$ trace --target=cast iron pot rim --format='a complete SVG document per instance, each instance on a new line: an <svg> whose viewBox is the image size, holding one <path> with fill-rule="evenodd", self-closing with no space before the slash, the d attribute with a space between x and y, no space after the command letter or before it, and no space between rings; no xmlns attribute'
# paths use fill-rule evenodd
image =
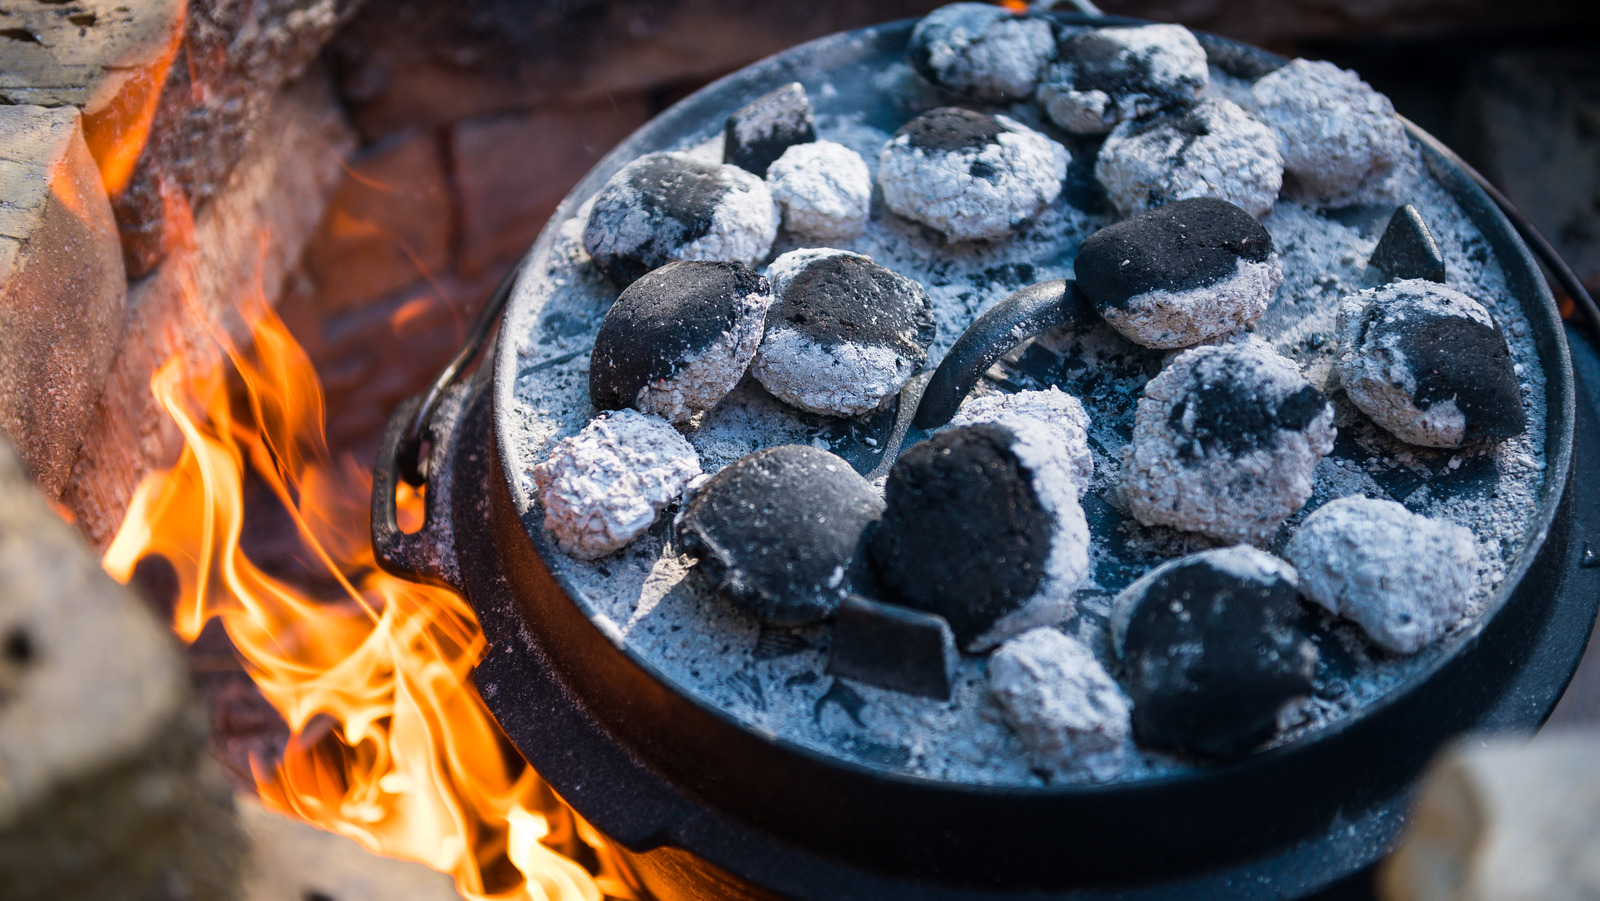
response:
<svg viewBox="0 0 1600 901"><path fill-rule="evenodd" d="M1488 240L1510 283L1525 283L1534 296L1518 298L1538 343L1541 329L1553 339L1554 360L1539 353L1546 376L1546 465L1537 508L1529 522L1521 549L1475 622L1427 652L1433 655L1427 666L1351 715L1304 737L1221 764L1203 764L1181 772L1121 782L1031 786L954 782L873 766L831 755L754 728L674 682L620 639L592 624L596 613L576 589L553 570L550 575L606 642L668 691L724 724L811 761L913 786L992 797L1097 795L1208 781L1216 774L1273 760L1334 737L1401 701L1456 657L1506 605L1544 546L1560 509L1572 467L1576 404L1570 355L1556 304L1531 252L1489 197L1466 175L1433 148L1437 140L1408 122L1408 132L1421 146L1429 170ZM492 388L493 428L501 478L518 510L532 510L531 500L504 462L522 459L511 441L518 358L517 341L505 339L504 328L529 292L528 281L545 277L542 267L530 264L547 256L559 227L620 168L643 154L671 147L672 136L710 136L734 108L793 78L790 72L808 58L851 53L854 48L909 34L918 19L906 19L830 35L793 47L730 74L687 96L634 132L597 163L560 203L527 253L495 346ZM1231 62L1261 74L1286 64L1288 59L1230 39L1198 33L1209 54L1216 48L1237 55ZM1059 22L1095 26L1149 24L1147 20L1052 13ZM560 553L542 529L523 530L540 558ZM740 101L730 104L723 97L737 93Z"/></svg>

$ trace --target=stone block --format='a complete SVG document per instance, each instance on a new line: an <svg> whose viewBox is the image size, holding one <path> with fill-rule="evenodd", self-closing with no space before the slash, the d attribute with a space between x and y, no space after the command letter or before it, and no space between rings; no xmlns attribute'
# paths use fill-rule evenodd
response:
<svg viewBox="0 0 1600 901"><path fill-rule="evenodd" d="M393 137L363 151L347 164L345 175L329 204L325 217L308 251L308 267L323 309L340 310L380 298L419 280L444 271L451 265L453 210L441 143L435 131L416 130Z"/></svg>
<svg viewBox="0 0 1600 901"><path fill-rule="evenodd" d="M87 422L110 367L123 326L126 283L110 207L99 174L81 133L78 112L71 107L0 106L0 239L0 428L12 438L41 488L57 497L66 481Z"/></svg>
<svg viewBox="0 0 1600 901"><path fill-rule="evenodd" d="M551 108L522 113L482 117L458 123L451 128L454 177L460 196L461 214L460 263L464 272L477 273L493 262L522 256L565 194L602 156L651 116L651 106L641 95L570 109Z"/></svg>
<svg viewBox="0 0 1600 901"><path fill-rule="evenodd" d="M84 138L106 184L114 194L126 184L147 135L160 93L183 35L186 3L180 0L57 0L50 2L17 3L0 10L0 33L10 39L0 43L0 102L9 105L74 106L82 110Z"/></svg>
<svg viewBox="0 0 1600 901"><path fill-rule="evenodd" d="M234 0L191 0L183 43L158 101L148 139L125 189L113 199L129 275L135 278L148 274L182 236L182 224L169 221L170 203L164 192L178 192L197 213L224 190L259 131L267 127L273 101L283 86L301 77L342 22L359 6L361 0L261 0L245 3ZM320 148L306 147L306 153L319 154Z"/></svg>
<svg viewBox="0 0 1600 901"><path fill-rule="evenodd" d="M1381 868L1378 883L1384 901L1571 901L1600 897L1600 750L1600 734L1590 732L1546 733L1530 743L1508 740L1459 744L1430 768L1398 849Z"/></svg>
<svg viewBox="0 0 1600 901"><path fill-rule="evenodd" d="M488 113L547 105L574 105L639 94L682 83L701 82L795 44L840 30L922 14L942 4L939 0L885 0L870 4L828 0L804 4L775 4L744 0L587 0L562 4L529 4L511 0L459 0L450 4L423 0L396 0L366 6L329 46L341 90L363 135L374 137L410 127L434 125Z"/></svg>
<svg viewBox="0 0 1600 901"><path fill-rule="evenodd" d="M230 790L205 748L204 718L193 699L173 641L132 592L106 577L96 558L34 490L12 450L0 440L0 885L8 901L52 901L63 898L125 899L129 901L226 901L235 897L244 847Z"/></svg>
<svg viewBox="0 0 1600 901"><path fill-rule="evenodd" d="M241 901L461 901L451 878L420 864L382 857L368 852L352 840L266 810L253 797L239 797L240 818L251 844Z"/></svg>
<svg viewBox="0 0 1600 901"><path fill-rule="evenodd" d="M315 70L280 95L258 130L256 140L217 198L195 218L182 246L156 273L130 287L125 335L62 498L88 539L102 548L113 538L134 490L144 474L173 463L181 446L176 431L150 392L149 378L167 358L180 353L194 367L214 365L222 359L211 330L226 327L237 340L248 336L237 312L241 297L277 298L287 275L304 250L339 179L341 159L355 143L320 69Z"/></svg>

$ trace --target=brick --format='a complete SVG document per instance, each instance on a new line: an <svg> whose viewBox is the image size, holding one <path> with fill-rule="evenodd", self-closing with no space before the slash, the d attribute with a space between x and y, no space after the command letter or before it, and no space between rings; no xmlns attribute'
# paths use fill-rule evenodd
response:
<svg viewBox="0 0 1600 901"><path fill-rule="evenodd" d="M72 106L82 110L84 138L107 186L114 192L125 186L149 129L158 99L183 33L186 4L181 0L66 0L62 2L13 3L0 10L0 33L10 37L0 45L0 103L11 105Z"/></svg>
<svg viewBox="0 0 1600 901"><path fill-rule="evenodd" d="M551 109L478 118L458 123L451 129L453 172L461 203L461 265L464 272L476 273L492 262L521 257L567 192L606 152L650 118L650 106L644 98L635 96L578 109Z"/></svg>
<svg viewBox="0 0 1600 901"><path fill-rule="evenodd" d="M0 774L0 885L8 901L43 901L63 898L176 899L227 901L235 897L244 848L230 789L206 750L204 718L193 698L173 641L134 594L105 575L96 558L35 492L13 451L0 440Z"/></svg>
<svg viewBox="0 0 1600 901"><path fill-rule="evenodd" d="M0 426L13 440L42 489L57 497L66 481L87 422L110 367L123 325L126 285L115 228L99 173L81 134L78 111L70 107L0 106L0 199L0 338Z"/></svg>
<svg viewBox="0 0 1600 901"><path fill-rule="evenodd" d="M210 366L222 359L211 330L223 326L238 340L247 336L236 310L241 297L277 298L289 271L302 254L339 179L341 157L352 149L354 140L320 70L313 70L304 80L278 96L253 145L219 196L197 216L187 242L152 276L131 286L125 335L62 498L88 539L102 548L113 538L134 490L143 475L174 462L180 446L176 432L150 392L149 378L167 358L179 353L194 366Z"/></svg>
<svg viewBox="0 0 1600 901"><path fill-rule="evenodd" d="M309 273L316 284L319 303L327 310L345 309L382 297L427 276L444 271L451 265L453 210L440 142L435 132L418 130L398 135L366 149L350 162L308 252Z"/></svg>

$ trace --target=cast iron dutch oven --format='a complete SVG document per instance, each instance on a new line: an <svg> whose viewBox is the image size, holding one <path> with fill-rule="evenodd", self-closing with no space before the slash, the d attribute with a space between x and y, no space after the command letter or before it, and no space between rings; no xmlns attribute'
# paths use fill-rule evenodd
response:
<svg viewBox="0 0 1600 901"><path fill-rule="evenodd" d="M1575 406L1574 378L1559 315L1532 255L1494 203L1433 139L1417 131L1430 167L1488 239L1529 319L1547 374L1547 476L1529 537L1476 632L1458 636L1432 668L1324 733L1220 766L1125 785L1024 788L962 786L873 770L762 736L676 689L595 627L541 561L541 523L518 512L529 508L517 473L506 471L517 352L507 340L471 381L402 405L385 436L374 484L373 539L381 565L397 574L463 591L480 618L490 646L474 677L491 712L531 764L579 813L626 851L651 889L664 898L930 899L1297 898L1339 885L1383 855L1401 827L1409 788L1428 759L1450 738L1468 730L1532 730L1548 715L1581 657L1595 616L1600 570L1581 566L1587 542L1600 547L1591 519L1600 506L1593 411ZM543 260L557 230L617 169L642 154L713 136L733 109L807 72L879 69L903 57L912 22L902 22L828 37L767 59L699 91L642 128L595 167L559 208L527 258ZM403 535L395 525L394 488L400 476L426 480L427 514L421 531ZM1284 61L1234 42L1205 38L1213 63L1256 77ZM471 340L439 384L453 378L475 349ZM539 266L524 264L521 279L539 278ZM513 319L523 289L510 289ZM430 445L419 466L416 438Z"/></svg>

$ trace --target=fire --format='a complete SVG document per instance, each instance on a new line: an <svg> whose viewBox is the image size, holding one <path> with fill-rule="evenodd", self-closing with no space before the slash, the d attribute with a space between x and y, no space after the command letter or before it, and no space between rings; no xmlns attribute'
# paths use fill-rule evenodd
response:
<svg viewBox="0 0 1600 901"><path fill-rule="evenodd" d="M415 860L452 875L468 899L634 899L625 871L597 833L566 809L500 734L469 678L486 645L469 605L451 591L397 580L376 568L366 528L371 472L349 459L333 460L324 441L322 392L311 362L261 295L238 304L252 337L243 347L219 330L213 336L228 363L170 358L150 380L153 391L187 443L177 466L145 478L103 563L109 573L126 583L140 558L160 554L178 571L180 594L172 625L182 639L193 642L209 619L220 618L255 683L292 729L293 738L276 768L255 762L256 783L267 806L352 838L379 854ZM246 471L266 483L298 526L304 545L343 588L339 602L320 602L253 565L240 548ZM420 523L421 495L402 497L403 513ZM575 854L595 862L592 872L573 860Z"/></svg>

